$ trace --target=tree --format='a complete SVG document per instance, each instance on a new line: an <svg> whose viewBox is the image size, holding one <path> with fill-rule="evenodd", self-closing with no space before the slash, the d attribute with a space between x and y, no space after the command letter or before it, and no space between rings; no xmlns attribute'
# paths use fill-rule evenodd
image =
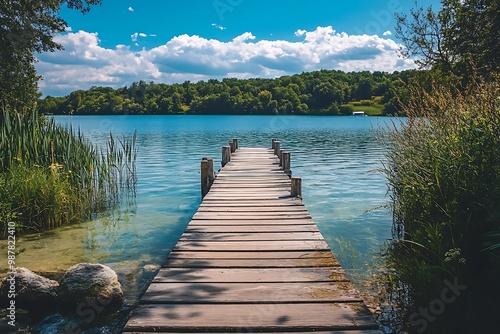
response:
<svg viewBox="0 0 500 334"><path fill-rule="evenodd" d="M409 58L414 57L417 65L421 68L431 68L453 73L464 76L471 72L471 67L475 68L482 76L488 76L499 71L500 36L498 32L500 28L500 0L441 0L442 8L436 13L431 6L426 9L419 7L411 10L409 16L405 14L397 14L396 36L402 40L406 48L402 49L402 55Z"/></svg>
<svg viewBox="0 0 500 334"><path fill-rule="evenodd" d="M60 8L65 4L69 8L79 10L83 13L89 11L91 5L101 4L101 0L0 0L0 104L2 108L10 108L22 112L32 108L39 96L37 83L40 78L37 74L33 64L36 60L35 53L50 52L64 48L53 40L54 35L66 30L68 24L59 15Z"/></svg>

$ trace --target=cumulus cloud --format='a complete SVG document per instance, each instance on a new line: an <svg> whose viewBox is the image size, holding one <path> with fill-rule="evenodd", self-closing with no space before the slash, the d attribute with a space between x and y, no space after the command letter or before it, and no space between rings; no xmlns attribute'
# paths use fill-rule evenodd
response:
<svg viewBox="0 0 500 334"><path fill-rule="evenodd" d="M38 56L37 70L44 76L44 80L40 82L40 88L44 94L55 95L63 95L78 89L85 89L97 85L109 86L117 88L141 79L148 80L160 80L161 76L156 67L139 54L134 53L126 45L118 45L113 49L109 49L99 46L100 41L97 33L90 33L83 31L56 36L55 41L63 45L66 49L53 53L45 53Z"/></svg>
<svg viewBox="0 0 500 334"><path fill-rule="evenodd" d="M171 83L187 80L194 81L228 77L246 78L253 77L274 77L322 69L333 69L346 71L373 70L391 72L415 67L412 61L398 58L397 52L400 46L394 40L373 35L350 35L336 32L332 27L319 27L312 31L298 30L294 33L300 39L295 41L258 39L250 32L243 33L229 41L222 41L184 34L174 37L162 45L136 52L121 44L113 49L100 46L98 34L81 31L56 36L56 41L65 46L65 50L39 56L38 70L45 78L40 85L43 94L64 95L75 89L86 89L93 85L103 85L119 87L141 80ZM135 44L139 38L149 36L144 33L137 32L130 36Z"/></svg>
<svg viewBox="0 0 500 334"><path fill-rule="evenodd" d="M223 26L219 25L215 23L212 23L211 26L216 28L220 30L226 30L227 28Z"/></svg>
<svg viewBox="0 0 500 334"><path fill-rule="evenodd" d="M133 12L134 12L134 9L132 7L128 7L128 11Z"/></svg>
<svg viewBox="0 0 500 334"><path fill-rule="evenodd" d="M383 34L383 36L391 36L392 34L392 32L390 31L385 31Z"/></svg>

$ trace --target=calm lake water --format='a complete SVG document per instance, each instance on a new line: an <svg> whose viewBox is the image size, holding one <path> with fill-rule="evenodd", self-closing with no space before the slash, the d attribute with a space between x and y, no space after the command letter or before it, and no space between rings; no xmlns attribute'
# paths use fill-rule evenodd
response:
<svg viewBox="0 0 500 334"><path fill-rule="evenodd" d="M272 138L279 138L281 147L291 151L293 175L302 177L303 200L317 225L340 262L351 278L360 288L384 242L391 236L391 215L387 209L375 209L387 203L386 182L382 174L377 172L383 158L383 148L377 140L377 131L392 119L371 117L246 116L59 116L55 120L62 124L72 124L73 128L80 128L87 138L97 145L103 144L111 132L118 137L131 137L136 130L139 152L137 164L138 175L137 194L135 202L93 221L62 228L45 233L18 238L17 248L21 251L16 260L16 265L42 272L60 272L79 262L98 262L108 265L117 272L125 290L127 303L132 305L144 290L157 269L166 258L200 204L200 159L207 156L214 157L216 169L220 166L221 147L233 138L238 138L240 147L270 147ZM0 248L4 252L5 242L1 241Z"/></svg>

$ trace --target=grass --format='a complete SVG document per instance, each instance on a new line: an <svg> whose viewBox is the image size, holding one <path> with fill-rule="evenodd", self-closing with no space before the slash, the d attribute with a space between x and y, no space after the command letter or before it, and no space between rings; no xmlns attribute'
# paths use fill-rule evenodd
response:
<svg viewBox="0 0 500 334"><path fill-rule="evenodd" d="M394 216L393 229L393 239L388 245L385 257L386 269L382 276L387 292L382 298L397 309L397 315L390 320L402 330L431 333L455 333L494 332L496 328L495 317L500 294L500 167L500 84L498 80L488 83L476 83L466 89L459 90L452 87L435 86L430 94L416 87L411 88L411 97L404 110L408 117L406 122L401 121L388 130L385 137L389 148L386 155L387 161L383 169L388 181ZM467 287L451 301L443 302L443 296L450 296L450 281ZM422 310L426 310L432 314L427 318Z"/></svg>
<svg viewBox="0 0 500 334"><path fill-rule="evenodd" d="M384 106L378 102L380 102L380 97L375 97L374 99L370 100L364 100L353 102L348 103L348 105L352 107L354 112L355 111L364 111L366 115L373 116L383 116L384 114Z"/></svg>
<svg viewBox="0 0 500 334"><path fill-rule="evenodd" d="M0 216L0 231L5 232L8 221L14 221L20 232L30 232L41 231L84 219L94 213L117 204L124 191L135 191L135 163L137 151L135 144L135 136L129 140L116 140L111 133L106 149L98 149L88 142L80 131L75 132L70 128L65 128L57 124L52 120L43 119L34 113L25 116L5 111L1 114L0 131Z"/></svg>

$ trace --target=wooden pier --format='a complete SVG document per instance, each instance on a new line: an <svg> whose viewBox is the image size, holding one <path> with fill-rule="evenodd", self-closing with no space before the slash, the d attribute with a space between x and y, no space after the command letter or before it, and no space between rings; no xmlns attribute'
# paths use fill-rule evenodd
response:
<svg viewBox="0 0 500 334"><path fill-rule="evenodd" d="M273 149L253 148L239 148L236 140L223 150L223 167L214 180L213 175L213 159L204 159L202 163L202 190L205 197L184 233L133 312L124 329L124 333L165 333L282 332L349 333L378 334L377 326L359 294L338 263L301 200L299 178L290 179L290 154L273 141Z"/></svg>

